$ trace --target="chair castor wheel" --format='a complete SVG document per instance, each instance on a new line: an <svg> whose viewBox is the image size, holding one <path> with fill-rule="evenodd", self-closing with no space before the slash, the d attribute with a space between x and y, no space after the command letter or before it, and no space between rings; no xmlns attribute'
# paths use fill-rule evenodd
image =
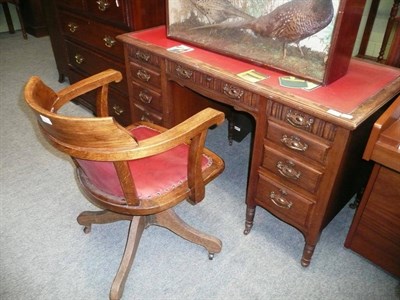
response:
<svg viewBox="0 0 400 300"><path fill-rule="evenodd" d="M87 234L91 232L91 226L85 226L83 229L84 233Z"/></svg>

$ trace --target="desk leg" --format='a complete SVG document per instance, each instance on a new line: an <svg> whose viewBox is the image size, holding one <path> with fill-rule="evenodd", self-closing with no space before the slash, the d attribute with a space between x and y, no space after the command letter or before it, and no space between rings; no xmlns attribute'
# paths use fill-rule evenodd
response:
<svg viewBox="0 0 400 300"><path fill-rule="evenodd" d="M254 205L254 207L247 205L246 212L246 218L244 234L246 235L250 232L253 225L254 220L255 212L256 207Z"/></svg>
<svg viewBox="0 0 400 300"><path fill-rule="evenodd" d="M310 244L306 243L303 251L303 255L301 259L301 265L304 267L308 267L311 261L311 258L314 252L315 246L315 245Z"/></svg>

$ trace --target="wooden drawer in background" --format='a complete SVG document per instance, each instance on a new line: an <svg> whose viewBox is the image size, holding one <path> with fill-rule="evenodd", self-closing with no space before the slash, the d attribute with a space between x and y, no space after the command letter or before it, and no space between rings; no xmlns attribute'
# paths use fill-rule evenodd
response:
<svg viewBox="0 0 400 300"><path fill-rule="evenodd" d="M64 35L78 43L82 43L107 55L112 56L123 63L123 56L124 54L122 42L117 41L116 36L124 32L119 29L90 20L91 19L82 18L78 16L66 13L60 13L60 19L61 25Z"/></svg>
<svg viewBox="0 0 400 300"><path fill-rule="evenodd" d="M112 22L113 24L128 27L129 25L126 6L127 6L126 0L101 0L97 1L93 0L87 0L86 3L88 13L92 16L102 19L103 21Z"/></svg>
<svg viewBox="0 0 400 300"><path fill-rule="evenodd" d="M85 48L70 42L66 42L68 51L69 61L70 65L75 68L88 75L92 75L108 69L114 69L120 72L123 76L123 80L118 83L111 83L111 86L119 90L122 94L128 95L126 73L124 65L116 62L105 57L92 52Z"/></svg>
<svg viewBox="0 0 400 300"><path fill-rule="evenodd" d="M84 7L83 0L55 0L57 6L62 7L70 8L78 10L84 10Z"/></svg>

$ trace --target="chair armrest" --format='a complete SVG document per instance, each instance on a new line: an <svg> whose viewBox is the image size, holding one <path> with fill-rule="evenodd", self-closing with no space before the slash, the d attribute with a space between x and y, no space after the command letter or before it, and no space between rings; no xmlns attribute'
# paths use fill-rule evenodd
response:
<svg viewBox="0 0 400 300"><path fill-rule="evenodd" d="M172 128L165 131L156 136L140 141L138 147L128 151L133 155L129 159L137 159L161 153L173 148L183 143L188 143L193 138L199 135L213 125L220 125L225 119L224 113L211 108L206 108L198 113Z"/></svg>
<svg viewBox="0 0 400 300"><path fill-rule="evenodd" d="M98 97L107 99L108 88L108 84L112 82L120 82L122 79L122 74L118 71L110 69L84 79L69 86L63 89L57 93L59 98L54 104L54 110L55 112L59 109L66 103L73 99L90 91L95 90L100 87L103 89L99 91ZM104 117L108 115L104 115L98 111L97 115ZM104 112L104 106L99 110ZM99 99L96 104L99 105Z"/></svg>

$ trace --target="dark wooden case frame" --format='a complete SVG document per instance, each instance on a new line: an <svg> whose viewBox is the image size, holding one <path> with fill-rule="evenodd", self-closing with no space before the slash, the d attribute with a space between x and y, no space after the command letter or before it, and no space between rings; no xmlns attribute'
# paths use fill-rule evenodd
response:
<svg viewBox="0 0 400 300"><path fill-rule="evenodd" d="M192 27L184 28L184 22L171 24L171 20L170 16L173 10L177 11L181 8L172 6L178 0L167 0L167 33L168 37L176 40L219 53L248 61L255 64L279 70L291 75L315 82L325 85L329 84L346 74L357 35L366 0L337 0L338 6L333 20L334 26L330 39L329 50L321 70L321 76L315 77L311 72L312 67L295 70L290 67L283 67L277 64L260 60L242 53L237 53L229 50L229 46L216 46L215 43L208 44L197 40ZM185 0L185 6L192 5L194 10L197 10L189 1ZM179 32L173 27L179 25ZM219 28L213 28L214 32L218 32ZM209 34L206 30L204 35Z"/></svg>

